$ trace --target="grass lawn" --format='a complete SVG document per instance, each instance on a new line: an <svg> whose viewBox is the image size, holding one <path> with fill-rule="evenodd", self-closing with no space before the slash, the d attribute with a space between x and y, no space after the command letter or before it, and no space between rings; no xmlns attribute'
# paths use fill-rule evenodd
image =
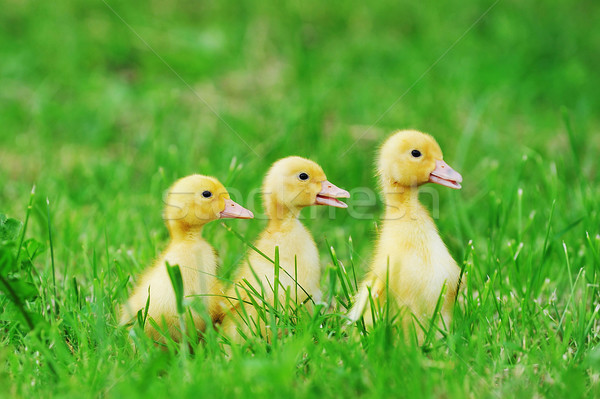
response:
<svg viewBox="0 0 600 399"><path fill-rule="evenodd" d="M0 213L27 223L26 230L12 219L0 218L0 397L299 397L446 397L600 397L600 180L598 157L600 150L600 7L597 2L555 0L535 3L510 0L416 2L232 1L44 1L6 0L0 14ZM210 330L192 354L172 348L164 352L139 335L135 351L126 330L117 326L117 308L131 290L134 279L164 248L169 237L161 217L164 192L175 179L193 173L214 175L230 188L233 199L256 212L256 220L225 222L241 239L218 222L208 225L203 234L220 254L222 278L230 277L265 223L258 189L271 162L288 155L306 156L322 164L329 180L351 192L350 210L306 209L303 216L320 249L325 295L336 305L333 311L278 321L286 333L269 345L257 337L225 356L219 336ZM383 204L380 198L364 194L377 189L373 164L377 146L398 128L415 128L435 135L445 154L445 160L465 177L462 191L430 186L422 199L433 211L441 235L464 272L463 284L447 336L420 347L401 340L393 324L381 323L367 336L344 324L348 297L339 277L355 289L350 270L360 278L367 269Z"/></svg>

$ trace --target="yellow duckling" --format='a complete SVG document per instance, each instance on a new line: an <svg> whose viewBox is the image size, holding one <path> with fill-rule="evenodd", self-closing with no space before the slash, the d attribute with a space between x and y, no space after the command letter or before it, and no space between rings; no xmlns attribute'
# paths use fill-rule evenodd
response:
<svg viewBox="0 0 600 399"><path fill-rule="evenodd" d="M410 333L408 327L413 325L411 314L427 329L444 285L448 287L442 299L440 311L444 326L450 326L453 304L458 287L460 270L439 235L433 220L418 199L418 186L430 182L457 189L461 188L462 176L443 161L442 151L433 137L420 131L406 130L397 132L387 139L381 148L378 161L378 172L386 206L385 216L376 245L371 269L359 289L354 306L349 313L350 320L357 321L363 314L367 327L373 323L369 297L369 292L380 310L385 302L395 311L405 310L402 323L405 332ZM417 338L422 341L422 329L416 326Z"/></svg>
<svg viewBox="0 0 600 399"><path fill-rule="evenodd" d="M179 340L181 335L174 291L166 267L167 261L171 266L179 265L182 277L184 298L190 296L199 296L211 315L218 306L214 296L209 296L215 292L218 282L216 278L217 258L215 251L201 236L203 226L210 221L226 218L239 218L246 219L254 217L251 212L231 200L228 193L221 183L216 178L200 175L192 175L177 180L167 192L164 216L171 240L167 248L154 265L143 273L126 304L121 307L121 325L129 323L139 310L144 309L149 295L148 318L153 318L161 327L166 328L173 339ZM195 326L200 331L205 330L205 322L199 314L192 312ZM159 340L160 334L147 322L144 330L152 339Z"/></svg>
<svg viewBox="0 0 600 399"><path fill-rule="evenodd" d="M300 211L305 207L315 205L327 205L346 209L346 204L336 198L349 198L349 193L329 182L321 167L310 160L295 156L290 156L274 163L264 179L263 186L264 208L269 219L267 227L262 233L255 245L259 251L274 259L276 246L279 247L279 258L280 266L278 295L279 303L285 304L286 300L285 290L289 291L290 298L298 304L305 302L310 297L316 304L321 300L320 279L321 275L318 250L311 234L298 219ZM222 323L222 330L229 337L240 343L241 336L237 333L238 327L247 336L251 330L255 332L258 324L264 334L264 321L260 320L254 307L246 303L249 295L245 281L251 284L260 294L262 288L266 302L274 304L275 271L274 264L255 251L250 251L247 262L242 266L234 280L235 284L228 294L229 302L225 303L225 317ZM263 304L262 299L254 298L259 305ZM249 319L242 319L242 315L248 315ZM237 301L238 293L242 301Z"/></svg>

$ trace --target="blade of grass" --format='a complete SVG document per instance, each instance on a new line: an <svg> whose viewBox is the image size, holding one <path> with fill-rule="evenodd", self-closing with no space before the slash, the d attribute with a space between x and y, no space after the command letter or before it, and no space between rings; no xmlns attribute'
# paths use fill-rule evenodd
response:
<svg viewBox="0 0 600 399"><path fill-rule="evenodd" d="M19 241L17 249L16 262L19 266L20 256L21 252L28 225L29 219L32 209L33 202L35 195L35 187L37 186L33 185L30 195L29 201L27 207L26 213L25 220Z"/></svg>
<svg viewBox="0 0 600 399"><path fill-rule="evenodd" d="M55 316L58 316L59 312L56 284L55 260L54 255L54 248L52 234L52 228L50 210L50 206L48 196L46 199L47 210L47 221L49 242L51 258L52 279L53 283L54 305Z"/></svg>

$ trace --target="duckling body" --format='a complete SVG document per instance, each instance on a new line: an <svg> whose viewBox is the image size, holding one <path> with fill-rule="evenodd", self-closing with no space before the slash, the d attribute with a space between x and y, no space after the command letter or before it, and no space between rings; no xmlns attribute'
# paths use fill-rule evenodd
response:
<svg viewBox="0 0 600 399"><path fill-rule="evenodd" d="M312 235L297 218L302 208L313 205L327 205L345 208L345 204L335 198L350 196L347 192L338 188L327 180L321 168L316 163L300 157L289 157L278 161L272 166L265 179L263 190L266 213L269 219L268 224L255 244L256 248L273 260L275 259L275 247L279 247L279 277L278 300L280 304L286 304L286 291L289 298L297 304L317 302L321 300L320 280L321 272L318 250ZM246 263L241 267L234 280L234 285L229 291L230 302L224 305L226 309L222 325L223 333L235 341L240 342L243 335L247 336L253 332L265 333L264 323L254 307L248 303L254 300L262 307L264 300L272 306L275 302L275 268L273 263L255 251L251 250ZM264 298L258 298L247 288L249 283Z"/></svg>
<svg viewBox="0 0 600 399"><path fill-rule="evenodd" d="M149 295L150 297L148 316L167 329L170 336L176 340L180 340L179 322L174 291L172 284L166 269L166 264L172 265L179 265L182 276L184 292L184 298L192 298L203 303L204 308L211 311L214 307L212 298L209 293L216 288L217 257L212 246L199 236L192 236L182 241L171 243L153 266L143 273L131 296L123 308L121 319L122 324L129 322L138 310L144 310ZM149 323L145 323L145 331L153 340L159 340L161 334L153 328ZM193 320L197 330L203 331L206 327L205 322L199 315L193 312Z"/></svg>
<svg viewBox="0 0 600 399"><path fill-rule="evenodd" d="M321 301L320 279L321 271L317 246L311 234L303 224L295 218L291 218L284 223L270 223L266 230L262 233L255 246L271 259L275 259L275 248L279 247L279 262L280 266L279 281L284 288L279 290L279 303L285 303L285 289L294 288L291 299L298 303L303 303L310 294L312 301L317 302ZM257 286L265 288L265 294L269 303L274 303L274 292L269 287L274 287L275 273L274 264L253 250L249 255L247 265L241 269L236 281L242 281L246 279L250 281L256 280L255 273L259 279ZM297 297L295 295L297 281Z"/></svg>
<svg viewBox="0 0 600 399"><path fill-rule="evenodd" d="M445 292L441 300L441 326L449 327L452 317L452 309L458 287L460 270L444 244L428 211L418 200L418 186L430 181L458 189L463 178L443 161L441 151L432 136L416 131L400 131L387 140L381 150L378 168L386 205L385 216L376 245L371 268L359 289L354 306L349 313L350 320L357 321L362 315L368 327L373 324L372 316L386 304L395 312L402 311L402 322L406 333L413 324L413 317L427 329L441 294L445 286ZM423 337L421 328L415 326L418 339ZM379 309L370 309L371 300Z"/></svg>
<svg viewBox="0 0 600 399"><path fill-rule="evenodd" d="M166 249L154 264L142 274L132 294L121 310L121 325L126 324L132 320L139 310L144 310L149 296L148 318L152 318L175 340L181 339L175 294L166 267L167 263L172 266L179 265L182 277L184 301L196 300L201 302L210 315L216 313L218 302L213 295L217 293L219 285L216 277L218 260L214 249L201 235L203 226L210 221L227 217L250 218L252 213L230 200L226 189L214 178L198 175L193 175L178 180L169 190L166 201L167 205L164 216L172 239ZM207 325L200 314L192 310L192 316L196 329L203 331ZM159 340L162 335L147 322L145 326L145 333L155 340Z"/></svg>

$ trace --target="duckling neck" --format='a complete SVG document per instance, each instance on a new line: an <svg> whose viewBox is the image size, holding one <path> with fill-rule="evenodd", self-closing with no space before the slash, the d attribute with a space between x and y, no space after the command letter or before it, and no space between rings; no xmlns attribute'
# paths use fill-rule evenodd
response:
<svg viewBox="0 0 600 399"><path fill-rule="evenodd" d="M295 208L289 208L281 204L277 204L271 207L267 211L267 215L269 218L267 229L280 231L284 230L290 230L299 223L297 218L299 214L300 210Z"/></svg>
<svg viewBox="0 0 600 399"><path fill-rule="evenodd" d="M402 219L406 217L414 218L416 212L420 212L421 208L418 198L418 186L402 186L394 184L389 184L384 187L384 194L386 206L386 218L394 220L398 219Z"/></svg>
<svg viewBox="0 0 600 399"><path fill-rule="evenodd" d="M202 230L203 226L174 225L176 226L170 226L169 230L172 241L183 242L190 242L194 241L203 240L202 235Z"/></svg>

